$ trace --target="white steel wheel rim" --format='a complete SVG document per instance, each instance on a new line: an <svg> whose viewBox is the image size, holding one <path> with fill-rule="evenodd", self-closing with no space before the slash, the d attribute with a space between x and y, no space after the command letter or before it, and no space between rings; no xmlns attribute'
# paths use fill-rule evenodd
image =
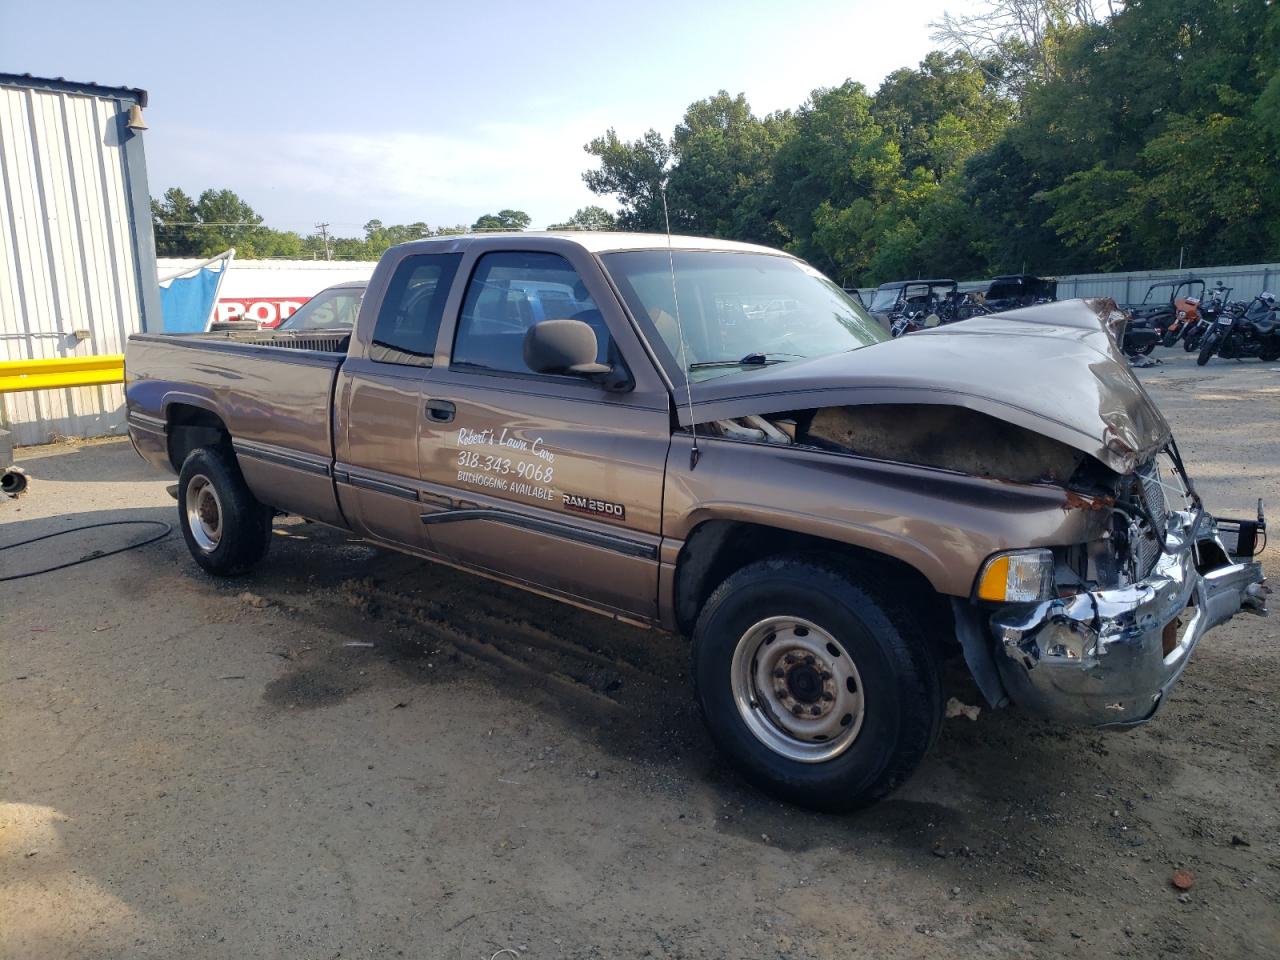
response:
<svg viewBox="0 0 1280 960"><path fill-rule="evenodd" d="M189 528L193 538L200 549L207 553L213 552L219 545L223 530L223 514L220 499L211 481L203 475L198 475L191 478L187 486L185 498L185 510Z"/></svg>
<svg viewBox="0 0 1280 960"><path fill-rule="evenodd" d="M828 761L844 753L857 738L865 716L863 687L856 665L845 647L823 628L802 618L777 616L760 621L748 629L737 643L730 666L732 693L741 718L752 734L771 751L796 762L817 763Z"/></svg>

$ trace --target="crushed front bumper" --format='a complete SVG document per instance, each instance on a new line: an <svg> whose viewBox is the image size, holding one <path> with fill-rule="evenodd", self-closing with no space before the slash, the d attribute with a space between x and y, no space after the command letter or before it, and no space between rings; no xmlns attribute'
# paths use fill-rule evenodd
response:
<svg viewBox="0 0 1280 960"><path fill-rule="evenodd" d="M1199 640L1209 630L1242 611L1265 614L1266 585L1261 566L1257 561L1230 562L1212 517L1204 513L1171 513L1167 546L1147 579L1123 588L1103 590L1035 604L1002 607L991 617L996 661L1003 684L1014 702L1031 712L1057 721L1102 726L1125 726L1149 720L1180 675ZM1205 568L1215 558L1222 562L1211 569Z"/></svg>

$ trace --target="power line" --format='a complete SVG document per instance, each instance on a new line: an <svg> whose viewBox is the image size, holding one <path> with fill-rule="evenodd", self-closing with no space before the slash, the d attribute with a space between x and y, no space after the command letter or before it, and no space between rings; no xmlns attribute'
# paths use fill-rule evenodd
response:
<svg viewBox="0 0 1280 960"><path fill-rule="evenodd" d="M328 229L330 225L326 222L314 224L321 237L324 247L326 260L332 260L332 254L330 249Z"/></svg>
<svg viewBox="0 0 1280 960"><path fill-rule="evenodd" d="M269 229L265 223L248 221L240 222L217 222L207 221L195 222L173 221L163 220L158 226L216 227L263 227Z"/></svg>

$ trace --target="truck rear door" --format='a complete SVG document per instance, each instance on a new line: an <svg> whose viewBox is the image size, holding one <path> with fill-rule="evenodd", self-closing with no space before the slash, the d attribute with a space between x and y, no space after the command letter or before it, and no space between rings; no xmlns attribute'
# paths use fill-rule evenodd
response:
<svg viewBox="0 0 1280 960"><path fill-rule="evenodd" d="M418 459L426 498L433 498L424 511L431 549L446 558L641 617L655 616L664 465L670 441L669 395L631 329L596 259L579 247L520 249L507 240L505 249L482 244L465 256L461 302L446 319L435 364L425 378ZM536 374L523 363L524 334L534 322L563 318L580 319L596 329L600 361L627 366L635 388L615 393L589 378Z"/></svg>

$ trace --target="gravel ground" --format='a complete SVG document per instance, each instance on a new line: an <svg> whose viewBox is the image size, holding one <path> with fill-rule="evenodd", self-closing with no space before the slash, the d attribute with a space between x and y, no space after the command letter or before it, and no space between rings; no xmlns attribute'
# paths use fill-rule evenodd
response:
<svg viewBox="0 0 1280 960"><path fill-rule="evenodd" d="M280 520L269 559L254 575L218 582L197 570L177 533L149 547L0 587L0 958L492 958L506 948L528 958L1280 957L1280 657L1277 620L1237 619L1208 638L1156 722L1125 734L1059 729L1006 710L947 721L937 752L902 790L873 810L845 818L810 814L753 793L715 755L691 704L683 643L381 550L320 526ZM1222 514L1249 515L1257 495L1280 505L1280 366L1216 361L1201 370L1180 355L1141 374L1171 420L1207 503ZM176 519L165 485L121 440L20 450L33 487L22 500L0 502L0 545L92 521ZM113 527L0 553L0 574L31 569L140 539L150 528ZM1170 885L1178 868L1195 877L1185 894ZM1272 579L1280 574L1274 549L1265 556Z"/></svg>

